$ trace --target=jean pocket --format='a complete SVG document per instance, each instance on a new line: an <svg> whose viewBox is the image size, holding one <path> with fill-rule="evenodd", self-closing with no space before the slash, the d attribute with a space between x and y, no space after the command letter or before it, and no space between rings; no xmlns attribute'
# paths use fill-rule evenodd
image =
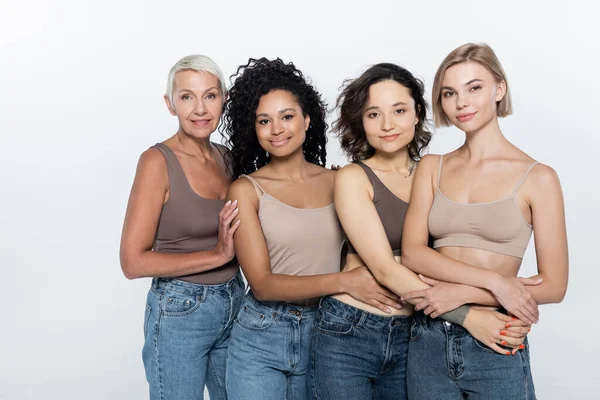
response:
<svg viewBox="0 0 600 400"><path fill-rule="evenodd" d="M184 316L192 313L197 310L202 302L200 296L170 291L165 291L163 298L162 315L165 316Z"/></svg>
<svg viewBox="0 0 600 400"><path fill-rule="evenodd" d="M478 349L487 353L500 355L500 354L475 338L473 336L472 339L475 345Z"/></svg>
<svg viewBox="0 0 600 400"><path fill-rule="evenodd" d="M419 323L414 319L411 321L410 332L410 341L418 340L419 337L423 329L421 324Z"/></svg>
<svg viewBox="0 0 600 400"><path fill-rule="evenodd" d="M146 306L146 310L145 315L143 329L144 337L146 337L148 328L148 324L151 312L151 307L148 303Z"/></svg>
<svg viewBox="0 0 600 400"><path fill-rule="evenodd" d="M318 332L330 335L350 335L352 331L353 325L351 322L343 318L337 316L326 311L320 311L319 316L317 322L317 328Z"/></svg>
<svg viewBox="0 0 600 400"><path fill-rule="evenodd" d="M274 319L273 313L266 310L262 311L258 311L250 307L247 304L242 306L241 310L239 312L236 320L240 326L247 329L254 330L263 330L269 327L273 323Z"/></svg>

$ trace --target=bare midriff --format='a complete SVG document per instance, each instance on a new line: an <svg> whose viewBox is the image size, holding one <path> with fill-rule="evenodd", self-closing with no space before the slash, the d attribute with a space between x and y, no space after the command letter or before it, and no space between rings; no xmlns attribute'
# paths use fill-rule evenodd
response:
<svg viewBox="0 0 600 400"><path fill-rule="evenodd" d="M390 307L392 313L386 313L379 309L358 300L347 294L340 294L332 296L332 297L344 303L354 307L374 314L386 316L408 315L412 315L413 311L414 311L412 305L408 304L404 304L400 310ZM346 258L346 263L343 269L346 272L365 265L364 263L358 254L348 254ZM401 257L394 257L397 262L401 264Z"/></svg>
<svg viewBox="0 0 600 400"><path fill-rule="evenodd" d="M516 277L523 259L511 256L480 249L463 247L442 247L437 249L441 254L453 259L463 262L470 265L486 269L497 273L506 278L512 277ZM481 308L488 308L497 309L497 307L485 307L481 306Z"/></svg>

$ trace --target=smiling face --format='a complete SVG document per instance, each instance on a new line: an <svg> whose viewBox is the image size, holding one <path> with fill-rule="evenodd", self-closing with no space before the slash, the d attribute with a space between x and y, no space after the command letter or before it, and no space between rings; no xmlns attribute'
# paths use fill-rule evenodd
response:
<svg viewBox="0 0 600 400"><path fill-rule="evenodd" d="M371 85L369 89L368 101L363 112L362 120L368 143L378 151L393 153L405 147L413 140L415 133L415 127L419 120L416 114L415 103L408 88L393 80L386 80Z"/></svg>
<svg viewBox="0 0 600 400"><path fill-rule="evenodd" d="M299 150L302 151L302 146L306 137L306 132L310 123L310 117L304 115L303 111L293 95L287 90L273 90L261 97L256 112L255 128L259 143L264 150L271 154L272 157L283 157L289 155Z"/></svg>
<svg viewBox="0 0 600 400"><path fill-rule="evenodd" d="M204 72L199 72L192 70L185 70L177 73L174 80L173 97L173 104L165 95L165 100L172 115L177 116L180 126L180 130L191 137L199 139L209 137L211 133L215 131L218 125L222 112L224 99L221 92L219 80L214 75Z"/></svg>
<svg viewBox="0 0 600 400"><path fill-rule="evenodd" d="M446 70L442 83L441 94L442 109L450 122L464 132L473 132L478 131L493 121L497 119L497 103L501 101L506 92L506 83L502 81L498 82L486 68L475 62L464 62L452 66Z"/></svg>

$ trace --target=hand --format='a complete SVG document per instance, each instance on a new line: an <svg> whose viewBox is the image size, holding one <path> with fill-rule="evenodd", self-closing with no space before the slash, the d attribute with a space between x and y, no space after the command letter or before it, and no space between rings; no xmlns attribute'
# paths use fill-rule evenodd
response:
<svg viewBox="0 0 600 400"><path fill-rule="evenodd" d="M515 320L510 316L492 310L471 308L465 319L463 326L470 332L472 336L493 350L500 354L507 355L513 355L520 349L524 348L523 342L526 336L519 333L524 330L522 325L527 325L521 321ZM513 350L508 350L501 347L499 345L511 348ZM511 337L507 334L510 329Z"/></svg>
<svg viewBox="0 0 600 400"><path fill-rule="evenodd" d="M400 299L397 295L380 285L375 279L369 270L365 267L359 267L347 272L341 272L343 292L347 293L356 299L379 309L387 313L393 312L389 307L393 307L397 309L401 309Z"/></svg>
<svg viewBox="0 0 600 400"><path fill-rule="evenodd" d="M453 310L465 304L466 300L461 298L462 290L462 285L438 281L419 274L419 278L424 282L432 286L429 288L410 292L403 295L401 299L415 304L415 311L423 310L424 313L432 318L436 318L445 313Z"/></svg>
<svg viewBox="0 0 600 400"><path fill-rule="evenodd" d="M231 223L238 213L237 200L233 201L234 202L229 201L224 205L219 214L219 227L217 244L215 248L216 253L222 258L224 264L232 260L235 255L233 243L233 236L240 224L240 220L239 220L231 226Z"/></svg>
<svg viewBox="0 0 600 400"><path fill-rule="evenodd" d="M532 277L530 278L501 278L498 285L491 291L502 306L511 314L523 321L530 324L539 322L539 310L537 304L529 292L527 291L523 282L529 285L539 285L544 280L540 277Z"/></svg>

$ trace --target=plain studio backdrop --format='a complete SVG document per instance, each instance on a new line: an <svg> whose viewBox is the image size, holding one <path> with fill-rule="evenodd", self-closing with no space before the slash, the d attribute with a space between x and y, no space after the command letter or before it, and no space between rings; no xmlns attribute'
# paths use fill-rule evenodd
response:
<svg viewBox="0 0 600 400"><path fill-rule="evenodd" d="M562 304L542 306L540 323L532 328L530 339L534 381L539 399L593 399L600 391L598 300L600 277L598 270L599 133L598 16L584 1L555 2L411 1L372 1L357 3L342 1L123 1L42 0L21 2L1 0L0 13L0 130L3 144L0 159L0 178L3 185L1 220L2 318L0 333L0 399L147 399L147 389L141 357L143 319L149 279L129 281L121 274L118 255L122 223L138 157L148 147L174 134L178 121L168 113L162 99L169 69L182 56L199 53L211 56L229 76L250 57L278 57L295 63L313 82L331 106L344 79L357 76L373 63L387 61L401 64L424 80L429 99L435 70L447 53L465 42L486 42L494 48L506 71L514 102L514 115L500 121L505 136L533 157L557 169L565 196L571 270L568 293ZM463 135L454 128L436 130L429 152L445 153L462 144ZM327 163L346 164L336 138L330 136ZM531 243L520 275L527 276L536 273L535 253ZM217 132L212 140L222 141Z"/></svg>

